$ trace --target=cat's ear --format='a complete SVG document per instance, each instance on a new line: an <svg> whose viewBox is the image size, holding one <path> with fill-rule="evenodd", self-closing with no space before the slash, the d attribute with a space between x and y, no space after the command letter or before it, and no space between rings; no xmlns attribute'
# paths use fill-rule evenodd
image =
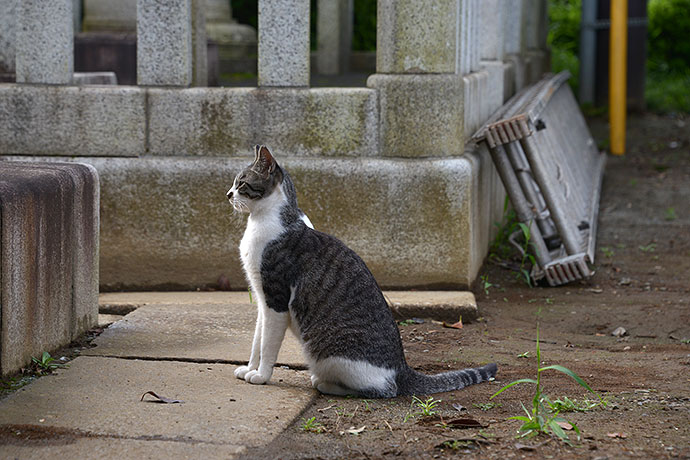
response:
<svg viewBox="0 0 690 460"><path fill-rule="evenodd" d="M252 169L265 176L268 176L273 173L277 165L277 164L274 158L267 147L262 145L257 145L255 148L255 160Z"/></svg>

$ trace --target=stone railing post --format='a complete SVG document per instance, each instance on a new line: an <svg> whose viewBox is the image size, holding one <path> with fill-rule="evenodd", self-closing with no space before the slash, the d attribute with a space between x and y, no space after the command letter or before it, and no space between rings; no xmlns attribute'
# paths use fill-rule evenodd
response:
<svg viewBox="0 0 690 460"><path fill-rule="evenodd" d="M0 0L0 73L15 73L16 27L19 5L19 0Z"/></svg>
<svg viewBox="0 0 690 460"><path fill-rule="evenodd" d="M21 83L68 84L72 82L74 62L74 36L72 6L72 0L22 0L17 3L18 21L16 32L16 82Z"/></svg>
<svg viewBox="0 0 690 460"><path fill-rule="evenodd" d="M459 45L457 48L458 55L457 60L457 72L463 75L479 70L480 66L480 42L478 39L479 27L480 9L478 0L458 0L460 17L458 33L458 41Z"/></svg>
<svg viewBox="0 0 690 460"><path fill-rule="evenodd" d="M506 11L509 6L505 0L482 0L480 10L480 21L479 28L481 40L480 56L482 60L497 61L503 61L505 54L504 50L505 34L505 19Z"/></svg>
<svg viewBox="0 0 690 460"><path fill-rule="evenodd" d="M201 7L199 3L191 0L137 0L137 81L139 85L166 86L190 86L193 81L194 50L192 41L193 13L193 2L196 8ZM198 26L202 21L194 21ZM205 32L201 31L200 35L205 36Z"/></svg>
<svg viewBox="0 0 690 460"><path fill-rule="evenodd" d="M379 0L377 18L377 73L368 78L368 86L378 90L380 105L380 150L384 156L416 157L456 155L462 152L464 144L463 111L463 79L458 73L458 30L460 18L460 4L458 0Z"/></svg>
<svg viewBox="0 0 690 460"><path fill-rule="evenodd" d="M258 9L258 87L309 87L310 61L309 31L310 15L310 0L259 0Z"/></svg>
<svg viewBox="0 0 690 460"><path fill-rule="evenodd" d="M353 12L354 4L353 0L319 0L317 6L317 43L318 47L317 64L319 73L325 75L336 75L348 71L352 44L353 22Z"/></svg>

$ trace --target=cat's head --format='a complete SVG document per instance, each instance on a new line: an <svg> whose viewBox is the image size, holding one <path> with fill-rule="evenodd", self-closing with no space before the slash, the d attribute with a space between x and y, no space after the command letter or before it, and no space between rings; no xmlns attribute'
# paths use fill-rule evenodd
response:
<svg viewBox="0 0 690 460"><path fill-rule="evenodd" d="M283 200L275 195L285 196L281 186L286 175L280 167L267 147L262 145L255 145L255 161L239 173L235 178L232 186L226 195L235 210L241 212L253 212L263 204L269 204L265 199L271 197Z"/></svg>

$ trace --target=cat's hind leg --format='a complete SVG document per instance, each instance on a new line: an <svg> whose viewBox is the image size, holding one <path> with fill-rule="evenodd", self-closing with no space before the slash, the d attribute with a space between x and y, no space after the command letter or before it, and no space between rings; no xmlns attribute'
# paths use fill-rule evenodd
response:
<svg viewBox="0 0 690 460"><path fill-rule="evenodd" d="M351 389L346 388L334 383L328 382L319 382L316 386L316 388L320 393L325 394L339 396L345 396L352 395L356 396L359 394L357 392Z"/></svg>

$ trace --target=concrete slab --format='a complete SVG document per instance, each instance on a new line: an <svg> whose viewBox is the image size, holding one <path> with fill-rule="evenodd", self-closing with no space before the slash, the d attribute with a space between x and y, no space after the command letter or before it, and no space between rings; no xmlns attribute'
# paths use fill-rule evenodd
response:
<svg viewBox="0 0 690 460"><path fill-rule="evenodd" d="M311 389L307 373L277 369L271 382L262 386L251 385L234 378L234 365L147 361L92 357L79 357L70 363L70 367L43 378L0 401L0 431L25 430L44 431L46 440L59 440L71 434L74 441L62 446L52 446L47 441L44 449L29 453L21 442L2 443L0 457L6 458L27 452L37 458L48 456L45 449L58 448L50 451L54 459L56 452L79 453L68 458L143 458L137 455L129 456L118 450L107 451L111 447L123 447L126 453L156 453L155 458L172 458L165 453L182 454L193 451L197 458L224 458L241 450L241 446L259 446L268 443L293 421L317 393ZM161 404L140 401L141 395L150 390L167 397L184 400L183 404Z"/></svg>
<svg viewBox="0 0 690 460"><path fill-rule="evenodd" d="M4 445L0 445L0 454L3 458L29 460L64 458L115 459L197 458L212 459L218 458L227 459L234 458L246 450L245 446L222 445L172 440L146 440L111 438L94 438L87 434L80 438L80 433L74 433L68 432L64 435L59 434L56 440L51 429L40 438L24 440L21 426L12 432L18 433L14 439L1 439Z"/></svg>
<svg viewBox="0 0 690 460"><path fill-rule="evenodd" d="M142 306L109 327L93 342L97 347L84 351L84 355L97 356L190 360L207 362L212 361L231 363L245 363L249 359L256 315L256 305L249 304L245 293L244 303L198 303L193 301L184 305L159 303ZM278 364L301 368L306 368L299 341L288 331L278 358Z"/></svg>
<svg viewBox="0 0 690 460"><path fill-rule="evenodd" d="M391 304L394 314L404 318L419 317L431 318L444 321L452 320L457 321L458 315L462 315L463 319L470 320L477 317L477 309L476 300L473 293L468 291L384 291L385 296ZM142 306L161 304L180 305L197 303L211 305L217 304L226 305L247 305L248 299L248 292L124 292L122 293L104 293L99 296L99 308L102 313L107 312L113 314L118 311L127 313Z"/></svg>
<svg viewBox="0 0 690 460"><path fill-rule="evenodd" d="M456 322L461 315L463 321L468 322L477 318L478 312L475 298L473 293L464 291L386 291L385 294L396 317L409 318L417 317L422 318L431 318L441 321L449 321Z"/></svg>

